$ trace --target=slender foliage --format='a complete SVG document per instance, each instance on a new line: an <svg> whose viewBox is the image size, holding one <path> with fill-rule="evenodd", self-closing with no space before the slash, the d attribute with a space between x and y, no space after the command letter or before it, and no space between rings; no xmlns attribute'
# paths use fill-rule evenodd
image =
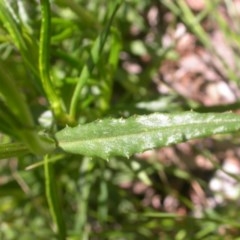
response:
<svg viewBox="0 0 240 240"><path fill-rule="evenodd" d="M57 234L59 235L59 239L62 240L66 239L66 231L65 222L62 213L62 208L60 204L60 199L61 199L59 195L58 190L59 189L57 185L56 178L54 171L54 166L53 168L52 162L49 161L50 157L46 154L44 161L45 184L46 190L46 194L50 212L51 214L57 229Z"/></svg>
<svg viewBox="0 0 240 240"><path fill-rule="evenodd" d="M61 100L57 94L56 90L54 89L54 85L51 79L50 74L50 51L51 25L51 14L49 0L42 0L41 3L42 22L41 29L40 41L39 52L39 69L43 87L44 87L46 93L50 103L52 109L56 117L60 121L65 122L67 121L63 118L65 117L63 106Z"/></svg>
<svg viewBox="0 0 240 240"><path fill-rule="evenodd" d="M86 82L91 76L91 72L92 72L94 67L98 62L99 60L105 43L110 30L110 27L117 11L120 6L121 1L115 1L115 3L111 10L110 18L104 30L95 41L91 50L90 55L85 66L84 66L82 70L76 86L75 88L71 102L70 109L70 115L73 119L76 117L77 105L80 93Z"/></svg>
<svg viewBox="0 0 240 240"><path fill-rule="evenodd" d="M180 38L175 39L176 25L184 26L184 30L197 39L196 45L218 61L219 66L218 73L230 89L234 87L237 96L239 91L233 83L239 83L239 73L238 69L239 21L234 1L208 1L200 12L191 10L187 1L180 0L144 1L100 1L66 0L14 1L0 0L0 185L1 189L0 208L0 239L97 239L177 239L237 239L240 233L237 199L240 195L235 191L235 200L225 197L226 192L210 194L210 180L220 172L236 187L239 183L239 175L226 169L215 158L224 158L226 151L231 153L231 163L238 157L240 118L238 113L230 112L239 108L237 97L234 103L209 107L183 96L181 91L162 82L157 69L177 63L181 55L178 51ZM235 64L228 64L228 57L220 55L204 25L205 21L222 33L229 45ZM196 167L203 160L213 166L209 171L208 167ZM145 151L173 145L167 149L141 153ZM216 207L207 205L210 200L215 200ZM192 140L187 144L176 144ZM160 87L161 94L155 89ZM226 20L232 20L229 26ZM224 14L218 8L225 10ZM222 204L217 204L222 199Z"/></svg>

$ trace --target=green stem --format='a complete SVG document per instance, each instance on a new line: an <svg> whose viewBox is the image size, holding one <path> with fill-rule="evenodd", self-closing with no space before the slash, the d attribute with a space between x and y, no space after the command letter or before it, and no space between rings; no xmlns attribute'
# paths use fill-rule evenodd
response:
<svg viewBox="0 0 240 240"><path fill-rule="evenodd" d="M40 75L42 83L44 89L54 114L58 120L64 122L65 114L64 112L62 103L59 97L56 93L56 91L50 77L50 48L51 26L51 14L49 0L41 0L41 10L42 16L41 31L40 36L39 57L39 67Z"/></svg>
<svg viewBox="0 0 240 240"><path fill-rule="evenodd" d="M55 224L56 224L58 236L60 240L65 240L66 238L66 231L65 222L62 214L62 210L60 202L60 198L58 194L58 186L56 180L53 164L50 160L47 154L44 159L44 165L45 181L46 195L51 215Z"/></svg>

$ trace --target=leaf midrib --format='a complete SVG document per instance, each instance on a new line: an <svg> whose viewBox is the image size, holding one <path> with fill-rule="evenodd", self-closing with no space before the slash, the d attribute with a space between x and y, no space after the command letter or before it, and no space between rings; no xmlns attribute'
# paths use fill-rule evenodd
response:
<svg viewBox="0 0 240 240"><path fill-rule="evenodd" d="M196 122L180 124L172 126L171 125L167 126L162 126L154 128L146 129L146 131L142 131L134 133L126 134L120 134L116 136L110 136L111 132L107 133L110 135L103 135L100 137L98 136L94 138L82 139L74 139L70 141L61 141L60 139L60 143L66 143L70 144L71 143L82 142L95 141L99 141L105 139L113 139L110 141L114 141L114 139L116 139L126 137L131 137L135 135L139 136L140 135L147 133L145 132L149 132L149 133L162 130L165 131L169 128L180 128L188 126L192 126L193 127L200 124L204 123L204 121L194 121ZM229 121L222 121L218 119L216 119L210 123L208 121L207 124L211 124L222 123L224 124L238 122L238 120L233 120L229 119ZM148 126L145 127L148 128Z"/></svg>

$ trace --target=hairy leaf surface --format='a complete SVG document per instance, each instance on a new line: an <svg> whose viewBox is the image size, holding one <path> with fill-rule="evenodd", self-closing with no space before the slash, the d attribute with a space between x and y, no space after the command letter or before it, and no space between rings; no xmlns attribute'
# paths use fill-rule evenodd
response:
<svg viewBox="0 0 240 240"><path fill-rule="evenodd" d="M229 113L216 114L212 113L203 114L192 112L183 112L185 113L165 114L157 114L159 113L141 116L134 116L127 119L105 119L82 125L73 128L67 127L56 134L56 137L60 148L61 148L67 152L89 156L94 156L106 159L112 156L123 156L128 157L133 154L141 152L145 150L169 145L186 141L190 139L210 136L210 135L233 132L240 129L240 116L235 114Z"/></svg>

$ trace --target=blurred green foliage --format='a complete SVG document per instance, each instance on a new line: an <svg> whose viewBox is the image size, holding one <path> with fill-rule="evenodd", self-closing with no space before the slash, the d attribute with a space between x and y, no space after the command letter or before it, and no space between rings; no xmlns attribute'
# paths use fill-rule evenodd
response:
<svg viewBox="0 0 240 240"><path fill-rule="evenodd" d="M175 59L179 57L173 45L163 49L162 38L168 27L160 14L155 27L150 26L146 19L147 12L154 6L158 8L160 13L173 12L173 26L179 21L184 22L189 30L198 38L200 44L215 53L201 24L202 19L208 17L214 20L233 47L239 46L238 31L229 30L214 8L220 1L211 1L203 13L196 16L187 6L184 1L142 1L134 0L122 1L109 29L101 51L97 52L98 41L105 31L115 4L114 1L98 0L93 1L75 0L51 0L51 35L46 35L49 39L49 64L51 76L52 86L59 99L63 114L57 119L52 119L51 114L47 119L46 125L39 124L42 114L50 110L51 103L42 83L39 68L39 52L42 14L40 1L24 0L26 1L0 0L0 83L0 134L1 143L7 143L21 139L30 146L33 152L43 151L35 148L34 141L45 146L49 144L36 137L39 132L44 136L52 134L67 124L84 123L107 116L122 117L153 112L168 112L188 110L195 106L205 113L209 109L183 97L173 89L169 94L160 96L152 80L158 73L158 69L163 61ZM184 186L196 180L206 190L206 183L193 174L179 169L173 165L165 165L153 157L144 161L134 155L131 159L119 158L111 158L108 163L102 160L67 154L57 150L47 159L53 163L55 184L67 231L67 239L107 239L111 240L160 239L172 240L199 239L237 239L240 229L238 211L240 206L236 203L217 209L203 209L199 218L193 216L194 205L184 191ZM14 158L0 160L0 239L14 240L49 239L63 239L63 235L56 235L56 226L53 222L45 194L45 178L42 157L31 153ZM149 203L144 205L144 193L137 194L130 188L124 187L125 183L135 183L140 182L162 197L161 207L157 210ZM174 197L188 210L188 214L169 213L162 207L163 201L168 196ZM71 116L71 103L75 87L81 76L82 69L90 63L94 64L78 94L73 116ZM229 78L239 84L239 75L221 59L225 67L224 70ZM136 72L127 71L124 67L125 62L137 63L141 70ZM212 111L231 110L225 106L220 106ZM26 129L34 129L33 133L26 134ZM144 60L144 55L152 57L149 61ZM12 84L12 91L9 92L8 84ZM240 62L236 51L236 63ZM183 187L175 186L176 181ZM175 184L169 183L175 178ZM230 1L222 1L224 5Z"/></svg>

